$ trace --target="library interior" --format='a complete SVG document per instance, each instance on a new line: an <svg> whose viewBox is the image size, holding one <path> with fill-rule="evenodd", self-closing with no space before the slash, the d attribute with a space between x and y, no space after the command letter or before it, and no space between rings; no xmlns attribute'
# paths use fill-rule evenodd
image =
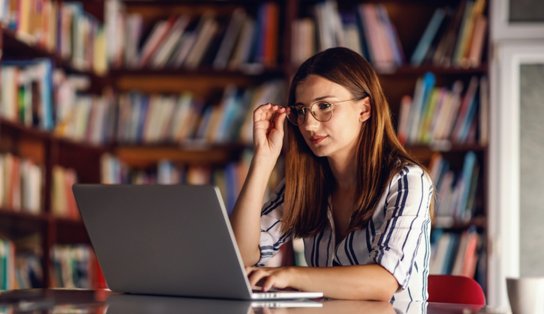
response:
<svg viewBox="0 0 544 314"><path fill-rule="evenodd" d="M169 0L0 0L0 291L33 288L72 288L99 289L107 286L79 213L71 188L75 183L127 184L209 184L218 186L230 214L247 173L252 155L252 112L264 103L286 104L289 83L299 65L313 54L338 45L349 48L365 57L377 72L389 104L396 134L407 150L428 169L437 196L431 232L430 275L456 275L472 278L483 288L488 304L507 305L505 277L524 275L519 262L502 262L510 244L505 235L516 234L512 241L519 241L523 217L505 222L505 194L512 193L516 211L511 215L536 212L539 183L533 181L533 202L518 202L529 199L523 178L544 173L524 158L544 152L533 131L534 142L513 139L514 146L504 147L502 136L511 128L516 136L543 128L536 122L544 113L529 96L543 90L533 83L544 78L544 57L516 63L520 70L517 81L505 76L507 63L526 51L543 52L544 27L536 26L541 33L508 32L515 28L500 19L503 11L517 12L506 1L466 0L389 0L383 1L361 0L336 1L296 0L173 1ZM306 265L301 241L294 239L269 265ZM270 192L282 179L284 168L280 161L269 183ZM517 258L523 260L526 246L514 242ZM503 166L510 161L501 152L517 154L513 166ZM522 40L528 48L518 52L509 48ZM515 85L509 93L517 103L502 99L505 91ZM544 23L543 14L534 13L533 19ZM504 230L513 224L516 232Z"/></svg>

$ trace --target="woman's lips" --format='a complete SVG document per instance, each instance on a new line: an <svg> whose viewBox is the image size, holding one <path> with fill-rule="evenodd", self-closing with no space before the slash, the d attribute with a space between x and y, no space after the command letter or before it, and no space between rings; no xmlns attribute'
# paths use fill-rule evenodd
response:
<svg viewBox="0 0 544 314"><path fill-rule="evenodd" d="M310 138L310 142L314 145L316 145L323 141L323 140L328 137L326 136L313 136Z"/></svg>

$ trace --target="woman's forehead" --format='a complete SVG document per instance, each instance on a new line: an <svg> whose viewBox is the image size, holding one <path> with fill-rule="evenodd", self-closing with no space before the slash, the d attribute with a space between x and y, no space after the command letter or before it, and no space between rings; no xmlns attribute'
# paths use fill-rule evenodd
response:
<svg viewBox="0 0 544 314"><path fill-rule="evenodd" d="M328 98L339 98L350 97L351 93L347 89L341 85L324 78L320 76L314 75L309 75L306 79L300 82L297 86L295 93L295 97L297 102L309 102L317 100L325 97Z"/></svg>

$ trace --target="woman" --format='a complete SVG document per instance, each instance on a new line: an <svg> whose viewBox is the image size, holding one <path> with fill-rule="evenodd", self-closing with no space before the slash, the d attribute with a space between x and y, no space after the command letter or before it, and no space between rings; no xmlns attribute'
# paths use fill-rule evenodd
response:
<svg viewBox="0 0 544 314"><path fill-rule="evenodd" d="M231 221L243 261L247 268L250 283L265 290L272 288L291 288L307 291L323 291L326 297L343 299L382 300L388 301L392 299L423 300L427 298L427 280L430 251L430 216L433 188L429 177L418 163L408 155L397 139L392 126L388 105L375 72L363 57L346 48L330 48L311 57L300 66L291 83L287 107L270 104L260 106L253 112L255 153L245 182L232 215ZM304 238L306 260L310 267L285 267L273 268L259 267L292 237ZM289 118L285 155L285 179L269 202L262 207L267 182L281 152L284 138L284 121Z"/></svg>

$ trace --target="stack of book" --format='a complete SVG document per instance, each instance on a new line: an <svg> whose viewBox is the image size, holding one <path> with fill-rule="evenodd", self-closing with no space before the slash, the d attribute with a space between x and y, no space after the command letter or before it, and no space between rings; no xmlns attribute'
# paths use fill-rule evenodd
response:
<svg viewBox="0 0 544 314"><path fill-rule="evenodd" d="M274 67L278 64L279 12L278 4L274 2L265 2L259 6L256 17L251 16L242 8L235 9L227 16L209 12L199 15L177 15L154 22L151 27L145 24L142 15L135 13L127 14L124 5L118 1L110 1L106 8L106 25L108 36L108 46L112 47L108 53L109 61L115 67L160 69L167 68L187 68L192 69L205 66L217 69L249 69Z"/></svg>
<svg viewBox="0 0 544 314"><path fill-rule="evenodd" d="M0 154L0 207L13 211L37 214L43 212L42 202L43 198L42 193L44 182L44 176L42 167L27 159L18 157L10 153L6 154Z"/></svg>
<svg viewBox="0 0 544 314"><path fill-rule="evenodd" d="M401 142L408 144L437 144L447 142L451 142L459 144L474 143L485 144L487 140L488 114L487 77L472 77L465 89L461 80L456 81L450 89L436 86L436 79L434 73L427 73L417 81L413 96L404 96L401 103L398 130L398 136Z"/></svg>

